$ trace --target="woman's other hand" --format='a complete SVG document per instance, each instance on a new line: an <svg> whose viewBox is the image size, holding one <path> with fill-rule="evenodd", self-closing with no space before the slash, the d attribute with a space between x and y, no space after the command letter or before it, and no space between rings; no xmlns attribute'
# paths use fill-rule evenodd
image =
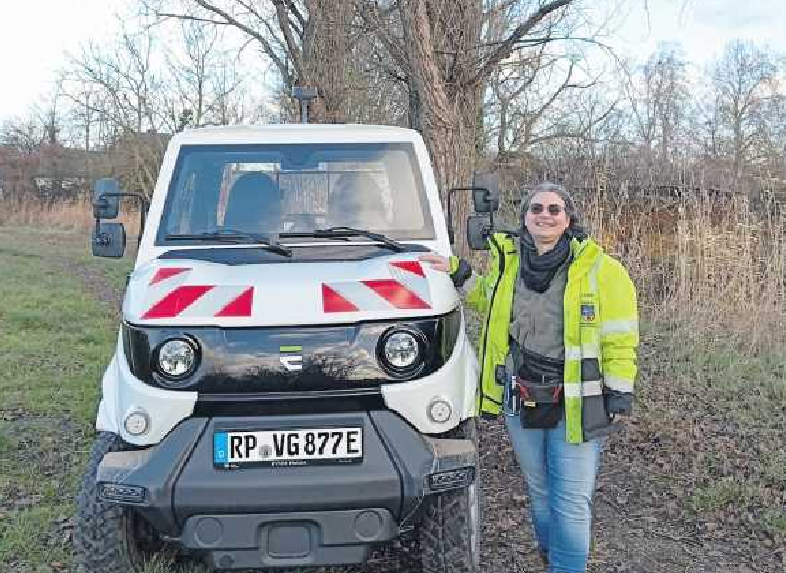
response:
<svg viewBox="0 0 786 573"><path fill-rule="evenodd" d="M438 271L449 272L450 268L450 262L448 258L440 255L436 253L431 252L431 253L426 254L419 257L419 260L423 262L429 263L433 269Z"/></svg>

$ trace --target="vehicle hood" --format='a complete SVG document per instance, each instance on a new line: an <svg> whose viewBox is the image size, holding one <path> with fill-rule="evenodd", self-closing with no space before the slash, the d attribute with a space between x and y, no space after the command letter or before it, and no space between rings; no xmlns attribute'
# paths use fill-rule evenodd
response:
<svg viewBox="0 0 786 573"><path fill-rule="evenodd" d="M404 253L358 261L294 262L235 265L186 259L156 259L139 266L130 277L123 304L123 317L128 323L167 326L200 326L245 327L330 324L389 319L396 320L440 315L452 311L459 303L458 295L448 275L418 261L417 254Z"/></svg>

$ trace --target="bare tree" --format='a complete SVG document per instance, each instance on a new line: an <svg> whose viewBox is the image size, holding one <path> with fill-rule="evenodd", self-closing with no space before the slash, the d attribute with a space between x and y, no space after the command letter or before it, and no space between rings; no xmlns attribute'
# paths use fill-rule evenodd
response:
<svg viewBox="0 0 786 573"><path fill-rule="evenodd" d="M170 132L180 131L187 127L198 127L210 124L228 124L237 122L237 106L233 99L242 95L239 89L242 82L234 69L235 56L222 46L222 29L212 25L192 20L180 20L177 39L168 44L165 85L160 96L163 108L162 121Z"/></svg>
<svg viewBox="0 0 786 573"><path fill-rule="evenodd" d="M286 90L296 83L315 86L320 89L322 110L316 109L318 121L346 120L353 86L349 79L357 69L351 64L362 59L348 57L359 44L367 41L367 32L374 31L379 45L368 51L372 55L386 54L364 70L394 77L407 87L410 124L422 130L431 151L438 178L444 187L467 181L471 170L477 123L485 83L497 66L524 42L537 46L552 40L561 14L575 0L554 0L550 2L494 2L493 11L512 11L522 17L504 36L481 42L486 13L483 0L404 0L378 3L367 0L274 0L252 4L244 0L158 0L148 0L147 6L160 18L185 19L232 27L242 32L268 56L279 72ZM537 31L537 42L530 37Z"/></svg>
<svg viewBox="0 0 786 573"><path fill-rule="evenodd" d="M132 32L125 28L116 45L111 48L95 44L87 45L79 56L72 58L71 68L66 74L69 84L77 89L70 98L77 101L85 90L92 90L96 95L85 101L86 110L94 114L99 120L99 131L106 145L113 145L112 151L117 154L113 162L127 187L151 193L154 186L165 143L164 139L156 134L161 132L161 81L152 63L152 52L156 41L150 31Z"/></svg>
<svg viewBox="0 0 786 573"><path fill-rule="evenodd" d="M30 155L36 152L45 138L45 134L42 126L36 117L28 117L26 118L13 118L5 121L0 130L0 141L3 145L14 149L26 155Z"/></svg>
<svg viewBox="0 0 786 573"><path fill-rule="evenodd" d="M5 121L0 128L0 198L5 201L18 201L32 194L35 189L35 176L39 162L39 149L44 137L43 130L36 117L21 118L17 117Z"/></svg>
<svg viewBox="0 0 786 573"><path fill-rule="evenodd" d="M578 66L577 59L558 54L546 54L543 46L524 60L513 59L502 63L490 79L490 97L484 117L492 117L493 123L489 127L497 132L497 155L504 162L509 154L522 154L531 148L559 138L576 138L586 135L592 124L583 125L576 121L574 101L582 90L590 90L598 83L598 78L589 78L579 81L575 71Z"/></svg>
<svg viewBox="0 0 786 573"><path fill-rule="evenodd" d="M178 46L181 50L167 50L167 66L172 85L170 93L166 100L166 119L172 131L179 131L188 126L200 126L204 124L206 112L209 105L209 79L216 55L215 50L218 39L218 30L193 21L181 21L180 26L180 41ZM179 57L182 50L184 57Z"/></svg>
<svg viewBox="0 0 786 573"><path fill-rule="evenodd" d="M677 46L662 45L649 57L646 63L637 70L632 71L624 67L625 77L624 86L630 108L632 135L639 147L645 170L651 170L655 167L656 151L660 160L659 171L660 176L668 178L671 158L677 145L678 131L684 127L686 120L690 90L685 61Z"/></svg>
<svg viewBox="0 0 786 573"><path fill-rule="evenodd" d="M749 42L735 41L729 43L720 59L715 62L712 72L712 81L715 97L712 102L717 105L717 116L721 122L721 127L728 135L728 140L732 157L732 174L735 180L739 180L742 176L744 168L762 142L761 122L767 111L769 103L776 93L776 77L777 69L770 54Z"/></svg>
<svg viewBox="0 0 786 573"><path fill-rule="evenodd" d="M154 76L150 59L154 41L152 35L135 33L125 30L114 48L89 43L78 57L72 58L70 79L75 80L81 84L94 86L106 97L101 108L94 108L94 111L121 130L134 133L157 128L155 101L157 78Z"/></svg>
<svg viewBox="0 0 786 573"><path fill-rule="evenodd" d="M538 40L532 42L535 46L552 41L555 27L573 0L554 0L550 2L534 2L527 5L531 8L510 33L493 41L482 41L483 24L487 17L482 0L399 0L388 7L365 4L365 18L382 22L394 9L400 20L400 26L377 27L380 39L388 48L392 58L399 60L407 74L411 100L417 107L417 115L413 124L421 131L430 150L438 183L443 190L468 183L473 168L478 130L478 121L485 83L501 62L510 56L514 49L538 31ZM457 206L457 220L464 221L468 204L463 202ZM463 251L463 233L459 233L458 248ZM401 37L388 32L400 28ZM503 2L508 7L514 4L520 8L521 3Z"/></svg>
<svg viewBox="0 0 786 573"><path fill-rule="evenodd" d="M295 84L318 88L321 97L313 108L314 121L342 121L346 119L346 102L348 95L348 69L353 61L348 57L352 44L358 40L351 37L351 25L355 12L355 0L272 0L256 3L245 0L143 0L147 9L162 20L171 18L207 23L217 26L234 28L257 46L271 60L278 72L287 95Z"/></svg>
<svg viewBox="0 0 786 573"><path fill-rule="evenodd" d="M64 185L66 178L71 178L77 175L65 156L66 152L61 138L66 126L66 117L64 111L60 86L57 82L50 92L38 102L32 105L26 118L6 121L0 130L0 142L17 156L17 164L14 191L17 196L28 194L39 200L52 201L71 197L74 190L72 185Z"/></svg>

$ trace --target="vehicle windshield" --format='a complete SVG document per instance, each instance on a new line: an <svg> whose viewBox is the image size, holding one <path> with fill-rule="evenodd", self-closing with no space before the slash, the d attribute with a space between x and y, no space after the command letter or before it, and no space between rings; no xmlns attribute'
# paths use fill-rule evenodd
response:
<svg viewBox="0 0 786 573"><path fill-rule="evenodd" d="M398 240L434 240L434 230L426 196L412 146L406 143L231 145L182 146L166 201L157 239L158 244L172 244L171 236L213 233L222 229L265 235L311 232L332 227L350 227L373 231ZM301 236L285 240L294 243L311 240ZM210 242L207 237L200 242Z"/></svg>

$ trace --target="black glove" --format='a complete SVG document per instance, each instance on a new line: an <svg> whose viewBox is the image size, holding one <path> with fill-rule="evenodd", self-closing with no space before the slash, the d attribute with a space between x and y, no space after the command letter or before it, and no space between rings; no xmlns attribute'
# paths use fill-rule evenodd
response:
<svg viewBox="0 0 786 573"><path fill-rule="evenodd" d="M450 276L453 283L456 288L460 288L472 275L472 269L468 262L463 259L459 259L458 267Z"/></svg>
<svg viewBox="0 0 786 573"><path fill-rule="evenodd" d="M633 402L633 395L630 393L613 391L608 389L604 391L604 401L606 410L608 414L615 414L628 415L632 412Z"/></svg>

